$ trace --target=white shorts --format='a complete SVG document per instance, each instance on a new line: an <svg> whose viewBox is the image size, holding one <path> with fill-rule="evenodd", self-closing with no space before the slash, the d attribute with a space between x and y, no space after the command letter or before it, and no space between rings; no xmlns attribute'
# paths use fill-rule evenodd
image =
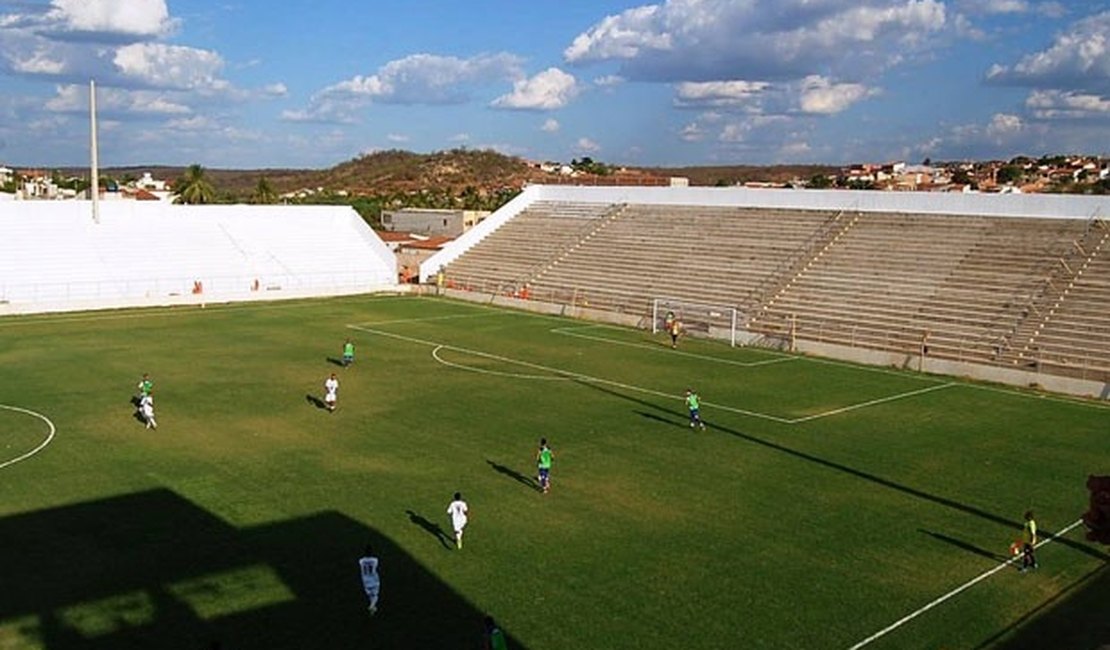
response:
<svg viewBox="0 0 1110 650"><path fill-rule="evenodd" d="M337 400L337 393L327 393L324 398L326 403L335 403Z"/></svg>

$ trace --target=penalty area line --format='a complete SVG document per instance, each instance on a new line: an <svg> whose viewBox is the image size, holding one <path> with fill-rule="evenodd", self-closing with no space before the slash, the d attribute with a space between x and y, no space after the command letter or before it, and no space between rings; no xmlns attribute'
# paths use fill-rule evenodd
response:
<svg viewBox="0 0 1110 650"><path fill-rule="evenodd" d="M21 413L40 419L48 425L49 429L49 433L45 440L32 450L18 457L0 463L0 469L10 466L27 459L33 456L50 444L56 433L56 428L53 422L43 414L23 408L0 404L0 409Z"/></svg>
<svg viewBox="0 0 1110 650"><path fill-rule="evenodd" d="M607 385L627 390L669 399L685 399L676 395L588 375L484 352L421 339L384 331L371 329L351 324L346 327L356 330L440 349L445 349L530 368L572 379L576 379L586 382ZM776 416L704 401L704 405L722 410L790 425L791 420Z"/></svg>
<svg viewBox="0 0 1110 650"><path fill-rule="evenodd" d="M978 583L992 576L1017 562L1020 555L1003 562L997 566L985 572L943 595L863 640L851 646L848 650L857 650L866 646L892 631L968 589ZM1081 518L1058 532L1052 535L1035 545L1035 548L1039 548L1066 534L1083 523Z"/></svg>

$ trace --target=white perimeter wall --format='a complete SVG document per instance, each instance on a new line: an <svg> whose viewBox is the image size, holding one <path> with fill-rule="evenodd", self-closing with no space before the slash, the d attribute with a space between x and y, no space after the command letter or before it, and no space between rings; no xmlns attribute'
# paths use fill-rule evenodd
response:
<svg viewBox="0 0 1110 650"><path fill-rule="evenodd" d="M89 201L20 201L0 203L0 313L66 310L140 305L171 304L186 299L205 301L343 294L396 288L397 281L395 256L352 208L327 206L189 206L129 201L99 203L100 223L93 223ZM196 281L202 283L202 295L193 293Z"/></svg>
<svg viewBox="0 0 1110 650"><path fill-rule="evenodd" d="M423 281L430 279L438 268L451 262L491 232L538 200L613 204L620 203L678 205L730 206L948 215L977 215L998 217L1087 219L1096 216L1110 219L1110 197L1044 194L935 193L831 190L788 190L739 188L607 187L552 186L537 185L529 187L515 199L421 265L420 276Z"/></svg>

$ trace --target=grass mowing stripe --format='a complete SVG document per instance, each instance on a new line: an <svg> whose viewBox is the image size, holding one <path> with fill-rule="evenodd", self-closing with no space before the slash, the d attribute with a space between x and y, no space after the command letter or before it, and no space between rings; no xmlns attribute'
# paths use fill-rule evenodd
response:
<svg viewBox="0 0 1110 650"><path fill-rule="evenodd" d="M1013 564L1021 557L1017 556L1007 560L918 609L872 635L850 647L849 650L857 650L864 647L917 617ZM1081 518L1057 533L1049 536L1044 540L1034 546L1039 548L1059 537L1063 536L1082 523Z"/></svg>
<svg viewBox="0 0 1110 650"><path fill-rule="evenodd" d="M45 422L49 428L49 433L45 440L38 446L34 449L16 458L0 463L0 469L13 465L33 456L50 444L55 436L56 428L53 422L43 414L23 408L0 404L0 409L26 414L37 418Z"/></svg>

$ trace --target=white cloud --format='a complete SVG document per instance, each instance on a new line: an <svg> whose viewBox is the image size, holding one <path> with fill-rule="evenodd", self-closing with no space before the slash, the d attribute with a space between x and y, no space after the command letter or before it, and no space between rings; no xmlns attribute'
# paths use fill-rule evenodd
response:
<svg viewBox="0 0 1110 650"><path fill-rule="evenodd" d="M152 39L167 35L176 27L176 21L170 17L165 0L52 0L50 7L37 31L46 35L62 38L88 37L94 40L98 38L138 40Z"/></svg>
<svg viewBox="0 0 1110 650"><path fill-rule="evenodd" d="M994 82L1023 86L1067 89L1072 90L1087 90L1110 87L1110 10L1083 19L1072 24L1067 30L1057 35L1052 45L1047 49L1026 55L1013 66L993 65L987 73L987 79Z"/></svg>
<svg viewBox="0 0 1110 650"><path fill-rule="evenodd" d="M560 127L560 123L553 118L547 118L541 126L541 130L548 133L554 133L559 131Z"/></svg>
<svg viewBox="0 0 1110 650"><path fill-rule="evenodd" d="M186 90L211 89L226 89L230 85L216 76L223 66L223 59L216 53L208 50L157 43L137 43L118 48L112 62L123 76L141 84L161 88L172 88Z"/></svg>
<svg viewBox="0 0 1110 650"><path fill-rule="evenodd" d="M732 81L684 82L676 85L676 105L684 107L694 106L699 107L714 106L718 107L737 106L750 106L753 100L764 94L772 86L768 82L736 80Z"/></svg>
<svg viewBox="0 0 1110 650"><path fill-rule="evenodd" d="M576 65L607 60L621 62L621 76L635 80L662 81L703 81L732 78L739 69L749 79L798 78L819 69L838 74L865 68L882 69L892 64L892 56L914 51L946 27L946 6L939 0L870 0L866 2L835 2L828 0L667 0L661 3L638 7L603 19L578 36L564 51L565 60Z"/></svg>
<svg viewBox="0 0 1110 650"><path fill-rule="evenodd" d="M182 115L191 113L192 109L171 97L171 93L98 87L97 92L97 104L98 112L109 114L118 113L128 113L151 116L164 115ZM46 102L45 107L48 111L60 113L87 113L89 105L88 89L85 85L73 85L57 86L55 96Z"/></svg>
<svg viewBox="0 0 1110 650"><path fill-rule="evenodd" d="M680 139L687 142L699 142L705 139L707 134L704 128L697 122L693 122L686 125L680 130L679 135Z"/></svg>
<svg viewBox="0 0 1110 650"><path fill-rule="evenodd" d="M37 75L59 75L65 72L68 66L64 59L52 56L52 52L39 49L26 58L19 58L19 54L14 54L10 60L10 64L13 71L19 73Z"/></svg>
<svg viewBox="0 0 1110 650"><path fill-rule="evenodd" d="M400 134L391 133L386 136L386 138L389 142L396 143L405 143L410 141L410 137L406 135Z"/></svg>
<svg viewBox="0 0 1110 650"><path fill-rule="evenodd" d="M1110 97L1101 95L1061 91L1057 90L1041 90L1032 92L1026 101L1026 107L1030 109L1035 118L1047 120L1058 119L1110 118Z"/></svg>
<svg viewBox="0 0 1110 650"><path fill-rule="evenodd" d="M464 143L469 141L472 137L467 133L459 133L450 137L448 140L453 143Z"/></svg>
<svg viewBox="0 0 1110 650"><path fill-rule="evenodd" d="M371 103L418 104L457 104L469 101L472 86L510 79L518 79L523 75L519 57L505 53L481 55L466 59L428 54L416 54L388 62L374 74L367 76L359 75L324 88L312 97L306 109L283 112L283 119L293 121L313 121L347 123L354 122L358 112Z"/></svg>
<svg viewBox="0 0 1110 650"><path fill-rule="evenodd" d="M580 92L575 77L557 68L552 67L529 78L521 79L514 82L513 91L494 100L491 105L497 108L524 110L552 110L564 107Z"/></svg>
<svg viewBox="0 0 1110 650"><path fill-rule="evenodd" d="M575 143L573 148L577 153L593 154L601 151L601 147L599 144L587 137L580 137Z"/></svg>
<svg viewBox="0 0 1110 650"><path fill-rule="evenodd" d="M986 126L985 130L986 136L994 138L1006 137L1012 134L1020 132L1024 127L1023 122L1019 116L1011 114L1004 114L1000 113L992 116L991 122Z"/></svg>
<svg viewBox="0 0 1110 650"><path fill-rule="evenodd" d="M594 85L603 88L610 88L624 83L628 80L618 75L606 75L594 79Z"/></svg>
<svg viewBox="0 0 1110 650"><path fill-rule="evenodd" d="M996 14L1022 14L1035 13L1052 18L1058 18L1066 14L1067 10L1062 3L1054 1L1038 2L1031 2L1027 0L959 0L956 4L957 8L968 13L985 15Z"/></svg>
<svg viewBox="0 0 1110 650"><path fill-rule="evenodd" d="M801 109L804 113L828 115L841 112L857 102L875 93L875 91L862 84L850 83L832 83L829 79L816 75L811 75L802 81L799 103Z"/></svg>
<svg viewBox="0 0 1110 650"><path fill-rule="evenodd" d="M261 93L265 96L272 97L283 97L288 95L288 88L284 83L279 82L271 84L265 86L261 89Z"/></svg>

